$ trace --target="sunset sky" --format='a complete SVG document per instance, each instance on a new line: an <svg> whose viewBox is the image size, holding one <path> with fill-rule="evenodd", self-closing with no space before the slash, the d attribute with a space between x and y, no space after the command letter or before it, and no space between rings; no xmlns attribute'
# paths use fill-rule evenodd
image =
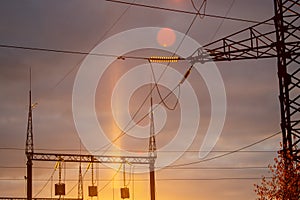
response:
<svg viewBox="0 0 300 200"><path fill-rule="evenodd" d="M109 44L101 53L109 54L136 44L139 48L126 53L125 56L149 57L154 56L171 56L181 42L179 33L185 35L195 15L134 6L99 0L27 0L23 1L11 0L1 0L0 5L0 111L0 197L26 197L26 166L25 147L28 107L29 75L30 67L32 72L32 100L38 104L33 112L34 148L36 152L88 154L91 149L98 155L118 155L120 151L112 148L106 149L100 148L107 143L90 137L89 131L83 137L74 118L74 102L72 96L83 65L89 63L89 56L66 53L3 47L3 45L67 51L84 52L96 51L99 44ZM280 131L280 122L276 58L261 60L246 60L214 63L223 80L226 96L226 116L221 134L211 152L203 158L199 158L199 150L203 142L211 120L211 94L204 78L194 67L180 89L171 94L166 104L173 106L178 96L184 101L196 99L199 107L199 111L190 104L179 104L174 111L166 109L162 103L154 113L155 119L158 162L155 167L160 168L161 162L178 156L180 157L166 167L156 171L156 200L174 199L204 200L246 200L255 199L254 184L259 183L262 176L269 176L267 165L272 164L277 151L280 147L281 134L239 152L208 161L201 160L224 154L257 142ZM124 110L125 100L128 95L127 84L120 86L118 92L114 94L115 87L124 74L132 72L137 66L141 71L138 76L134 76L129 82L153 80L149 63L144 60L134 59L114 60L106 69L97 83L93 107L99 124L108 140L112 140L118 136L121 130L114 118L122 119L126 123ZM261 21L271 18L273 14L273 0L207 0L205 14ZM197 17L187 35L202 45L206 44L254 24L206 16L202 18ZM149 117L139 120L150 111L148 98L133 120L133 124L139 122L140 129L133 128L132 133L144 138L125 135L118 140L114 144L124 150L141 155L147 155ZM58 182L58 170L54 171L55 162L34 162L33 175L33 197L54 197L54 184ZM122 173L103 165L97 164L95 172L99 193L98 199L121 199L119 189L123 186ZM147 170L148 166L125 166L130 172L126 176L132 199L150 200L149 178L147 173L134 174L142 167ZM125 38L121 43L113 42L106 42L116 35L131 30L148 30L147 27L157 27L157 37L148 37L146 31L144 41L160 49L139 47L139 43L130 44ZM63 180L66 184L67 197L77 198L78 164L67 163L63 172ZM195 12L191 0L135 0L136 3ZM138 85L128 99L130 116L133 117L149 93L149 84ZM163 148L175 138L180 122L185 120L187 123L183 128L185 135L182 144L186 143L185 138L192 138L192 125L199 124L196 129L195 136L186 150L182 151L180 140L170 151ZM177 83L182 79L174 76L178 72L184 76L190 65L186 60L170 64L161 80L167 79ZM87 171L84 180L84 192L87 200L87 188L91 183L91 170L87 170L88 163L83 163L83 173ZM85 115L81 117L86 119L84 126L91 129L89 118L90 114L83 105L80 109ZM98 56L92 63L102 69L105 62L105 57ZM177 52L196 50L189 46L184 41ZM158 82L160 91L164 97L171 89ZM157 90L153 90L153 104L158 104L160 100ZM93 81L88 78L84 82L87 91ZM202 4L202 0L193 0L197 8ZM153 64L153 68L158 70L161 65ZM148 130L143 135L136 130ZM192 87L195 97L188 92ZM118 98L112 102L112 95ZM199 114L200 120L194 119ZM88 98L83 91L82 96Z"/></svg>

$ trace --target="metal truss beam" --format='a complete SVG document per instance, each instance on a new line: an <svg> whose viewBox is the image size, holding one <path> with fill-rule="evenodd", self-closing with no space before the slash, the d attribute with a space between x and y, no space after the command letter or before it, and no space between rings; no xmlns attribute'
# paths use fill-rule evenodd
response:
<svg viewBox="0 0 300 200"><path fill-rule="evenodd" d="M193 64L197 62L203 63L207 62L216 61L230 61L237 60L254 59L269 58L273 58L277 57L276 29L274 23L272 24L274 17L265 21L237 32L213 42L205 45L194 52L191 57L185 58ZM300 55L300 39L296 40L288 41L284 44L290 47L291 51L287 52L290 56L296 55ZM289 27L290 31L292 31L293 27Z"/></svg>
<svg viewBox="0 0 300 200"><path fill-rule="evenodd" d="M195 51L192 56L185 59L193 64L197 62L204 63L214 61L225 61L272 58L277 58L277 62L279 82L279 95L281 114L281 124L283 145L283 149L289 151L295 160L300 161L300 76L300 0L274 0L274 5L275 15L270 19L232 34L216 41L203 46Z"/></svg>
<svg viewBox="0 0 300 200"><path fill-rule="evenodd" d="M244 29L220 39L205 45L198 49L194 53L191 57L186 59L196 62L201 62L201 63L213 61L223 61L240 60L249 59L268 58L277 57L277 52L275 43L276 37L276 31L274 27L272 18L260 23Z"/></svg>
<svg viewBox="0 0 300 200"><path fill-rule="evenodd" d="M71 154L67 154L47 153L33 153L32 156L32 160L35 161L54 161L75 162L86 162L91 163L89 162L100 163L120 163L141 164L150 164L154 158L150 157L146 157L126 156L111 156L91 155L87 155Z"/></svg>

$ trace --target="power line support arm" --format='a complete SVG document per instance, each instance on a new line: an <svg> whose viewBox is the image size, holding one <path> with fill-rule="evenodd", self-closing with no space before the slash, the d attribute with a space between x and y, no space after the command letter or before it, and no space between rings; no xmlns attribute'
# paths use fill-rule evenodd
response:
<svg viewBox="0 0 300 200"><path fill-rule="evenodd" d="M202 63L214 61L226 61L271 58L277 58L277 63L279 83L279 95L281 115L281 123L283 147L284 152L288 150L296 161L300 161L300 153L299 149L300 141L300 26L300 0L274 0L275 16L272 18L258 24L242 30L197 49L192 56L185 59L193 64L198 62ZM274 20L274 26L269 25Z"/></svg>

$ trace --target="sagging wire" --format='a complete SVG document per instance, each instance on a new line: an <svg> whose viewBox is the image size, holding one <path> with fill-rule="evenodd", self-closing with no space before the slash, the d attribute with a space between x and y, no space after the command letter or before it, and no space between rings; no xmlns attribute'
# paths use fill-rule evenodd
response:
<svg viewBox="0 0 300 200"><path fill-rule="evenodd" d="M215 156L201 160L192 162L185 163L179 164L171 165L168 167L180 167L185 166L192 165L209 161L221 158L232 154L236 153L253 146L263 142L280 134L282 132L280 131L277 132L267 137L255 142L250 144L237 149L220 155Z"/></svg>
<svg viewBox="0 0 300 200"><path fill-rule="evenodd" d="M191 0L192 5L195 10L197 13L197 15L201 18L199 19L203 19L206 15L206 12L207 0L204 0L200 6L200 7L198 10L193 0ZM200 12L203 7L203 14L200 13Z"/></svg>
<svg viewBox="0 0 300 200"><path fill-rule="evenodd" d="M132 174L131 172L132 179L131 177L132 181L132 200L136 199L135 198L135 191L134 193L135 189L134 178L134 172L135 174L134 169L135 166L132 165Z"/></svg>
<svg viewBox="0 0 300 200"><path fill-rule="evenodd" d="M130 166L129 173L129 179L127 185L125 182L124 186L127 187L128 187L132 180L132 171L133 165L127 161L125 162Z"/></svg>
<svg viewBox="0 0 300 200"><path fill-rule="evenodd" d="M131 130L133 127L134 126L129 127L129 126L131 123L136 117L143 107L148 99L152 94L152 93L155 88L156 87L152 87L151 90L143 101L142 103L133 115L131 120L129 121L128 122L125 127L124 130L121 130L119 135L115 138L109 143L105 145L94 151L95 152L97 152L101 150L102 149L104 149L102 154L105 154L109 149L112 145L114 143L120 138L125 135L127 131ZM144 118L137 122L137 123L141 122ZM163 72L159 78L160 81L162 74L165 72Z"/></svg>
<svg viewBox="0 0 300 200"><path fill-rule="evenodd" d="M129 126L132 121L133 120L129 121L125 127L125 130L122 130L119 135L115 138L109 143L101 147L97 150L95 152L99 151L104 148L106 148L102 154L103 154L108 151L111 146L119 139L127 133L125 132L127 132L133 129L136 125ZM187 72L185 74L180 82L164 97L161 100L158 104L154 106L153 110L157 109L158 106L172 94L173 94L176 89L180 87L180 85L184 83L185 79L186 80L190 73L192 68L193 68L193 65L191 65ZM142 104L139 108L137 112L135 112L134 116L136 116L149 97L150 97L152 92L155 88L153 86L150 92L144 100ZM150 112L148 112L136 122L136 124L140 123L142 121L147 117L149 116ZM159 80L161 77L160 75Z"/></svg>
<svg viewBox="0 0 300 200"><path fill-rule="evenodd" d="M178 46L173 54L173 56L175 55L181 46L192 27L197 17L197 15L196 14L189 26L184 36L181 40ZM129 121L126 126L125 129L127 129L130 124L137 115L152 93L152 92L154 89L154 87L153 87L150 92L144 100L143 102L135 114L133 115L132 120ZM126 134L126 131L121 131L120 135L115 138L112 142L100 148L100 149L108 147L104 151L104 153L107 152L114 142L116 141L124 135ZM159 82L165 73L168 68L170 64L170 61L158 78L157 82ZM165 100L172 92L178 88L176 87L180 87L178 84L166 97L161 99L161 100ZM200 10L203 6L204 4L202 3L201 7L196 11L200 12ZM134 127L129 127L129 129L127 131L131 130ZM139 122L145 118L148 116L144 116ZM162 104L165 101L161 101ZM150 61L148 58L148 62L150 62ZM205 2L207 1L205 0L204 0ZM156 105L155 109L157 107ZM182 82L181 85L183 82L182 80ZM205 6L206 8L206 5Z"/></svg>
<svg viewBox="0 0 300 200"><path fill-rule="evenodd" d="M120 171L123 165L124 164L120 164L120 165L116 172L108 182L102 187L98 190L98 194L99 193L105 189L111 182L114 182L114 179Z"/></svg>
<svg viewBox="0 0 300 200"><path fill-rule="evenodd" d="M40 190L35 194L34 198L38 198L37 197L45 188L48 184L53 178L53 176L57 168L56 166L58 165L56 164L53 171L50 176L49 178Z"/></svg>
<svg viewBox="0 0 300 200"><path fill-rule="evenodd" d="M203 19L205 15L206 9L207 0L204 0L201 5L199 9L197 9L193 1L194 0L191 0L193 6L197 12L197 13L193 19L186 32L185 33L184 37L183 37L173 55L174 56L181 46L183 42L188 34L188 33L193 25L197 17L198 14L200 18ZM170 64L170 61L167 65L159 77L157 82L155 79L154 73L152 67L153 69L150 59L148 59L148 61L150 64L154 80L155 80L155 87L157 90L159 94L159 96L161 100L163 99L160 92L159 93L158 85L157 83L159 82L166 71ZM173 107L169 107L165 102L164 99L162 102L167 109L171 110L175 110L179 101L179 99L178 98L174 106ZM200 14L200 11L203 7L204 9L204 14ZM179 96L180 94L180 86L178 87L179 89ZM149 92L152 93L153 89Z"/></svg>
<svg viewBox="0 0 300 200"><path fill-rule="evenodd" d="M126 134L126 132L134 128L135 126L128 127L140 111L147 100L150 96L152 92L155 88L153 87L150 92L144 100L143 102L138 109L134 114L132 118L126 125L124 129L125 130L121 130L120 134L109 143L101 147L97 150L94 152L97 152L101 150L101 149L105 149L104 150L102 154L105 154L114 143L120 138ZM173 54L173 56L176 55L177 52L181 46L192 27L197 17L197 14L196 14L193 19L188 28L184 36L181 40L179 44ZM158 83L162 78L168 68L170 64L170 62L169 62L160 75L157 80ZM165 100L168 96L172 94L174 90L176 90L179 85L178 85L171 91L166 96L166 97L161 99L161 100ZM149 113L141 119L135 124L137 124L147 117L147 116ZM203 2L198 12L200 12L200 9L204 6ZM150 61L149 58L147 58L148 62ZM161 102L158 104L162 103L164 102ZM205 2L207 1L205 0L204 0ZM120 59L119 56L118 59ZM154 107L157 108L157 107L158 106Z"/></svg>
<svg viewBox="0 0 300 200"><path fill-rule="evenodd" d="M128 6L121 14L112 24L104 33L98 40L96 44L99 44L105 37L117 24L121 19L128 11L131 7L133 5L128 5ZM83 58L79 60L79 62L75 65L51 88L49 89L52 90L53 90L57 88L72 72L80 66L83 61L86 57L83 57ZM69 53L73 53L81 55L97 55L97 54L75 51L74 52L70 51L56 50L49 50L54 52ZM107 56L112 57L116 57L118 56L112 55L108 55ZM132 3L135 3L136 0L133 0ZM46 49L42 49L42 48L39 50L48 50ZM31 49L34 50L34 48ZM98 55L100 55L99 53Z"/></svg>
<svg viewBox="0 0 300 200"><path fill-rule="evenodd" d="M97 189L99 186L100 175L99 168L100 170L99 164L100 163L96 163L96 177ZM99 196L97 191L97 199L100 200L100 194Z"/></svg>
<svg viewBox="0 0 300 200"><path fill-rule="evenodd" d="M141 7L153 9L165 11L180 13L188 14L192 15L196 15L197 13L198 12L194 12L185 10L181 10L169 8L157 6L143 4L133 3L117 0L104 0L107 1L122 4L132 5L137 7ZM243 22L252 23L259 23L258 21L245 19L239 18L230 17L226 17L218 15L209 14L205 14L206 17L217 18L222 19L226 18L224 19L230 20ZM265 24L272 25L274 24L269 23L265 23Z"/></svg>
<svg viewBox="0 0 300 200"><path fill-rule="evenodd" d="M150 66L152 75L154 83L154 89L155 87L159 95L159 97L161 101L166 108L170 110L175 110L179 102L180 94L180 87L178 87L178 95L176 95L176 101L174 105L173 106L169 106L162 96L162 95L158 86L158 82L157 82L153 67L152 62L149 60L148 59ZM152 93L153 89L152 91L151 89L151 95ZM152 86L151 87L152 89Z"/></svg>
<svg viewBox="0 0 300 200"><path fill-rule="evenodd" d="M222 19L221 23L219 24L215 32L212 36L209 43L211 43L214 39L224 23L225 19ZM235 0L232 0L232 1L225 15L225 17L227 17L233 6L235 2Z"/></svg>
<svg viewBox="0 0 300 200"><path fill-rule="evenodd" d="M91 165L91 163L89 163L86 169L86 170L82 176L82 178L83 180L88 171ZM75 188L76 186L77 188L78 184L77 182L67 193L66 195L70 194Z"/></svg>

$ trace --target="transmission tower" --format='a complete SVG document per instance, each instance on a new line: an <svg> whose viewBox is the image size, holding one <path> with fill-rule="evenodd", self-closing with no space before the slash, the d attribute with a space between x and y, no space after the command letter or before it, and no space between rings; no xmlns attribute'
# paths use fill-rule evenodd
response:
<svg viewBox="0 0 300 200"><path fill-rule="evenodd" d="M245 60L250 59L277 58L277 66L279 82L279 96L281 116L281 123L283 150L285 152L289 152L294 160L300 161L300 154L299 150L300 140L300 60L300 8L300 0L274 0L274 11L275 15L270 19L255 25L232 34L228 36L208 44L196 50L193 55L186 59L193 63L199 62L203 63L213 61L217 62L224 61Z"/></svg>
<svg viewBox="0 0 300 200"><path fill-rule="evenodd" d="M278 74L279 82L281 118L281 126L283 138L283 149L284 151L288 150L296 160L300 161L299 149L298 147L300 139L300 115L299 117L300 109L300 67L299 50L300 46L299 21L299 8L300 6L299 1L284 1L274 0L275 10L275 15L274 19L276 30L276 41Z"/></svg>

